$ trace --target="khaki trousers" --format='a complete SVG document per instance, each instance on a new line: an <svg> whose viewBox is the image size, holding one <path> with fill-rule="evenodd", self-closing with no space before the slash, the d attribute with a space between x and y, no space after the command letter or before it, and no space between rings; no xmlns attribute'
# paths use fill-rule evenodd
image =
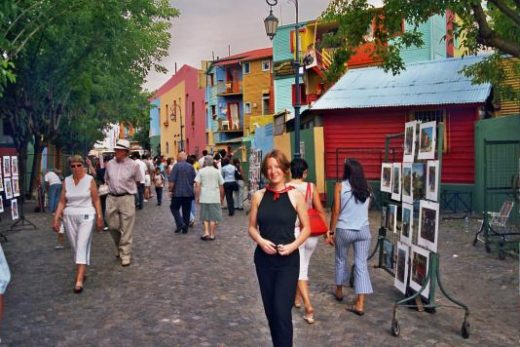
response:
<svg viewBox="0 0 520 347"><path fill-rule="evenodd" d="M133 240L133 229L135 221L135 199L134 195L115 196L109 195L106 202L106 220L119 255L122 261L131 261L131 248Z"/></svg>

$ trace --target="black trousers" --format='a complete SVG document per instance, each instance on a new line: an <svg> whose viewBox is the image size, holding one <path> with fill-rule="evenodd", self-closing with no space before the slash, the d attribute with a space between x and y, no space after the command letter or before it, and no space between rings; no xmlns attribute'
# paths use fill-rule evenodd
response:
<svg viewBox="0 0 520 347"><path fill-rule="evenodd" d="M138 209L142 209L144 206L144 195L145 185L141 183L137 183L137 188L136 205Z"/></svg>
<svg viewBox="0 0 520 347"><path fill-rule="evenodd" d="M170 208L171 211L176 223L177 229L183 229L187 231L190 219L191 207L191 203L194 197L177 197L173 196L171 201ZM182 217L180 212L180 208L182 208Z"/></svg>
<svg viewBox="0 0 520 347"><path fill-rule="evenodd" d="M233 193L235 190L236 184L237 186L236 182L225 182L223 186L224 186L224 190L227 204L228 212L230 216L234 215L234 211L235 209L234 204Z"/></svg>
<svg viewBox="0 0 520 347"><path fill-rule="evenodd" d="M156 194L157 200L157 204L160 205L162 204L162 197L163 191L163 187L155 187Z"/></svg>
<svg viewBox="0 0 520 347"><path fill-rule="evenodd" d="M255 265L265 312L268 320L274 347L288 347L292 346L293 338L292 314L291 310L294 303L299 274L299 254L297 250L288 256L272 255L265 254L261 249L257 248L255 252Z"/></svg>

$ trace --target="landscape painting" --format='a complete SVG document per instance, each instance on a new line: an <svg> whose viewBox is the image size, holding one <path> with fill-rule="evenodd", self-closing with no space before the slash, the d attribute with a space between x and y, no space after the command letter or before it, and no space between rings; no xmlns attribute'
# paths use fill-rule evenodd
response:
<svg viewBox="0 0 520 347"><path fill-rule="evenodd" d="M418 200L425 198L425 167L424 163L413 163L412 168L412 181L413 191L412 193L413 199Z"/></svg>
<svg viewBox="0 0 520 347"><path fill-rule="evenodd" d="M432 122L420 123L419 143L418 160L426 159L435 159L436 139L436 122L434 121Z"/></svg>
<svg viewBox="0 0 520 347"><path fill-rule="evenodd" d="M439 161L437 160L427 161L426 180L426 199L434 201L438 201L439 174Z"/></svg>
<svg viewBox="0 0 520 347"><path fill-rule="evenodd" d="M402 219L401 234L400 238L401 242L411 245L413 238L413 205L404 203L402 205Z"/></svg>
<svg viewBox="0 0 520 347"><path fill-rule="evenodd" d="M412 174L412 168L413 164L411 163L403 163L402 170L402 201L408 203L413 203L413 195Z"/></svg>
<svg viewBox="0 0 520 347"><path fill-rule="evenodd" d="M397 244L397 260L396 265L394 282L394 286L398 289L404 294L406 294L406 289L408 280L409 264L409 246L405 244L398 241Z"/></svg>
<svg viewBox="0 0 520 347"><path fill-rule="evenodd" d="M410 287L416 291L420 291L423 285L423 282L427 276L428 272L429 264L429 251L417 246L413 245L411 247L411 266ZM428 298L429 294L429 289L430 285L429 280L421 294L423 297Z"/></svg>
<svg viewBox="0 0 520 347"><path fill-rule="evenodd" d="M382 192L386 192L391 193L392 189L392 163L383 163L381 169L381 178L380 191Z"/></svg>
<svg viewBox="0 0 520 347"><path fill-rule="evenodd" d="M400 201L401 199L401 163L393 163L392 170L392 184L391 199L393 200Z"/></svg>
<svg viewBox="0 0 520 347"><path fill-rule="evenodd" d="M405 123L405 136L404 141L403 158L403 162L414 162L415 153L416 135L416 127L417 121L413 121Z"/></svg>
<svg viewBox="0 0 520 347"><path fill-rule="evenodd" d="M425 200L420 201L419 217L418 240L418 244L428 249L433 252L437 252L438 238L439 212L439 204Z"/></svg>

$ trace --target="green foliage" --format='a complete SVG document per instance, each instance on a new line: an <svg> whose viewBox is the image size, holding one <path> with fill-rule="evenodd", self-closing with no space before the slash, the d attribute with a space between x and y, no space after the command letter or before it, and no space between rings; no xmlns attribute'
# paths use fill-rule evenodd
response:
<svg viewBox="0 0 520 347"><path fill-rule="evenodd" d="M372 54L374 61L381 61L382 68L395 74L406 68L399 52L404 48L415 46L420 47L424 45L421 35L416 29L433 15L444 14L449 10L457 14L459 22L447 35L445 39L454 40L467 50L465 54L474 54L483 49L494 49L496 53L476 66L467 68L464 72L476 82L490 82L509 97L514 96L514 92L502 85L504 74L502 60L505 54L520 58L520 1L514 0L384 0L382 8L376 8L369 4L367 0L332 0L322 16L324 20L338 23L339 27L336 33L326 38L327 44L338 47L331 70L327 75L330 82L335 82L343 73L345 64L358 46L370 42L375 43L375 49ZM412 29L402 34L401 24L404 19ZM371 31L373 35L366 35Z"/></svg>

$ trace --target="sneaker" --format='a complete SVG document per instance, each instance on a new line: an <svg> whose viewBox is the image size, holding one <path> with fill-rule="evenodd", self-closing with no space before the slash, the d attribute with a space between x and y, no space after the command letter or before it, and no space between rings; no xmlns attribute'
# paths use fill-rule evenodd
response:
<svg viewBox="0 0 520 347"><path fill-rule="evenodd" d="M124 267L128 266L132 263L131 262L129 259L125 259L121 261L121 265Z"/></svg>
<svg viewBox="0 0 520 347"><path fill-rule="evenodd" d="M59 250L64 249L64 245L62 244L57 244L54 248L56 249L54 250Z"/></svg>
<svg viewBox="0 0 520 347"><path fill-rule="evenodd" d="M108 231L109 230L108 226L106 226L103 228L104 231Z"/></svg>
<svg viewBox="0 0 520 347"><path fill-rule="evenodd" d="M146 199L144 199L144 202L148 202L148 200Z"/></svg>

